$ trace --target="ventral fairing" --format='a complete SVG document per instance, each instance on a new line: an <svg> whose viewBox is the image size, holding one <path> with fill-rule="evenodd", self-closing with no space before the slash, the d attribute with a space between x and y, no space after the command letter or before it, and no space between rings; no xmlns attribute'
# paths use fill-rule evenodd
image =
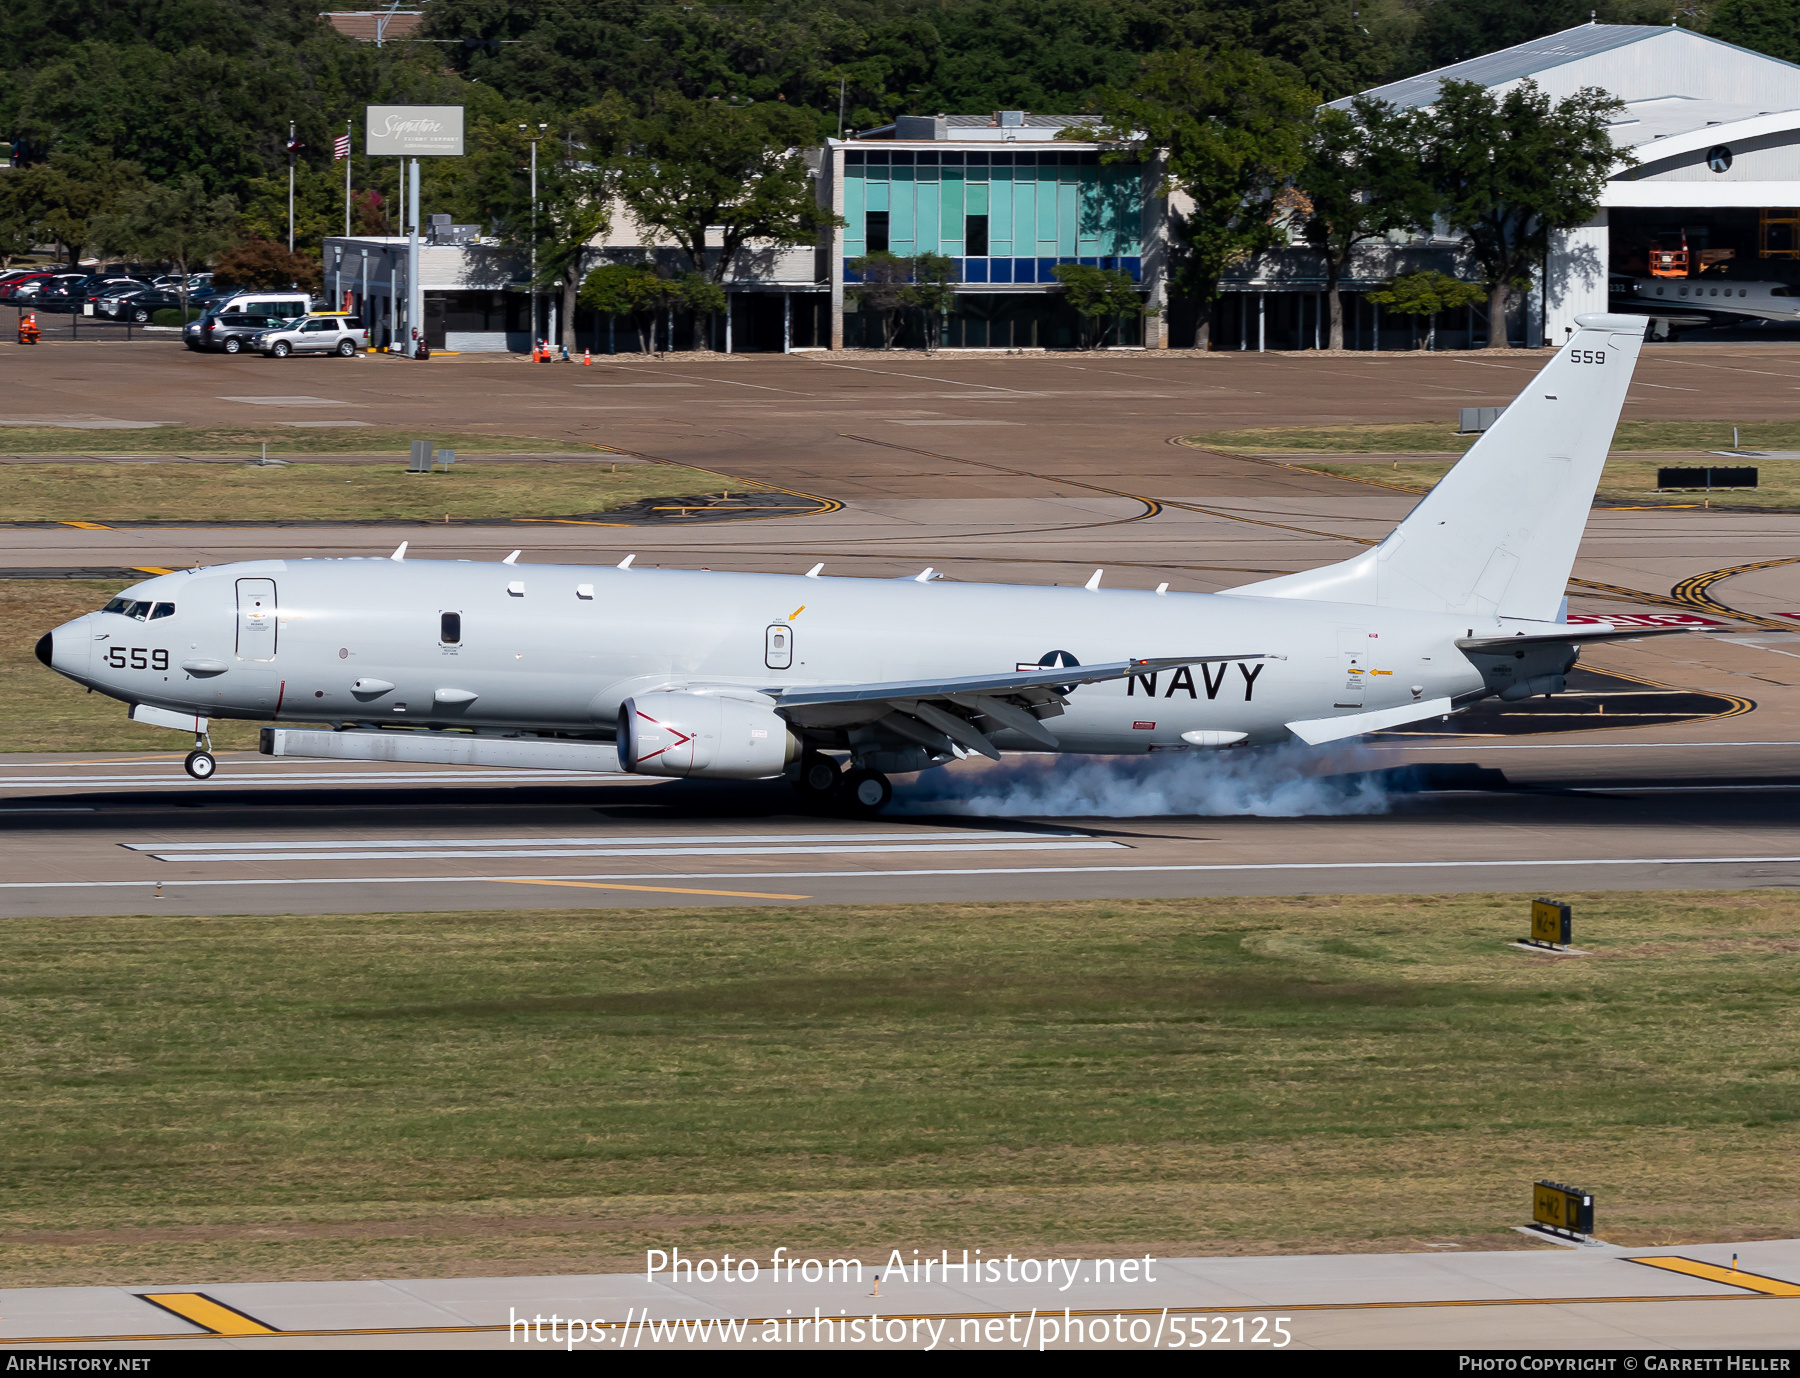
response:
<svg viewBox="0 0 1800 1378"><path fill-rule="evenodd" d="M1098 574L1082 588L821 577L607 567L418 560L391 558L266 560L156 576L42 638L37 655L51 669L129 704L133 720L195 732L190 774L214 772L205 734L214 718L315 725L265 728L261 749L279 755L737 779L789 778L803 791L869 813L888 803L889 776L925 771L972 754L1196 752L1282 742L1320 744L1450 714L1488 696L1512 699L1559 692L1582 643L1648 633L1560 621L1564 589L1642 341L1644 318L1590 314L1495 424L1381 544L1345 562L1212 595L1108 589Z"/></svg>

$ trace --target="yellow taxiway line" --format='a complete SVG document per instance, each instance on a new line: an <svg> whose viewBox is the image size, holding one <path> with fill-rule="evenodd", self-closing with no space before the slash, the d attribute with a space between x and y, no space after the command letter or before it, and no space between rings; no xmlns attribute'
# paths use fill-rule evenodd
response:
<svg viewBox="0 0 1800 1378"><path fill-rule="evenodd" d="M509 883L663 893L793 900L808 899L808 895L707 889L700 889L563 880L516 878L495 878L497 883Z"/></svg>
<svg viewBox="0 0 1800 1378"><path fill-rule="evenodd" d="M40 1345L62 1343L121 1343L227 1338L280 1337L356 1337L437 1334L484 1334L508 1332L508 1324L408 1327L277 1330L198 1293L139 1294L197 1325L206 1326L207 1333L154 1333L0 1338L0 1346ZM1420 1301L1364 1302L1127 1308L1073 1308L1068 1313L1073 1317L1192 1315L1267 1314L1471 1307L1556 1306L1690 1302L1749 1302L1779 1299L1769 1292L1742 1292L1723 1295L1635 1295L1493 1298ZM946 1313L883 1313L888 1319L949 1321L1005 1319L1017 1312L974 1311ZM667 1323L632 1320L590 1322L590 1330L622 1330L641 1324L647 1329ZM197 1304L209 1306L218 1323L241 1328L214 1330ZM743 1318L745 1327L758 1327L792 1317ZM174 1310L171 1299L195 1308L191 1314Z"/></svg>

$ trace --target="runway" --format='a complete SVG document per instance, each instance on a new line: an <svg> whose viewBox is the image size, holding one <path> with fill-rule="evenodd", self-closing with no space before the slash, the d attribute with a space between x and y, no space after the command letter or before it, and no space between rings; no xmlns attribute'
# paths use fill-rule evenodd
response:
<svg viewBox="0 0 1800 1378"><path fill-rule="evenodd" d="M646 1273L8 1290L0 1353L19 1350L268 1351L385 1348L618 1350L796 1348L943 1350L1105 1348L1247 1350L1367 1348L1655 1351L1705 1349L1738 1353L1791 1348L1800 1310L1800 1240L1674 1248L1542 1247L1512 1252L1229 1258L984 1258L974 1248L837 1259L806 1249L732 1263L728 1280L715 1253L697 1278Z"/></svg>
<svg viewBox="0 0 1800 1378"><path fill-rule="evenodd" d="M1800 780L1791 768L1800 739L1729 734L1755 716L1661 729L1559 734L1545 738L1381 740L1319 759L1281 759L1256 769L1204 757L1116 762L1029 757L1000 768L951 767L932 790L877 821L852 820L806 809L787 785L665 781L623 776L298 762L227 753L213 781L189 781L172 756L0 759L0 828L8 839L0 914L337 913L660 905L908 902L1189 895L1740 888L1800 885ZM1168 803L1161 813L1107 807L1107 792Z"/></svg>

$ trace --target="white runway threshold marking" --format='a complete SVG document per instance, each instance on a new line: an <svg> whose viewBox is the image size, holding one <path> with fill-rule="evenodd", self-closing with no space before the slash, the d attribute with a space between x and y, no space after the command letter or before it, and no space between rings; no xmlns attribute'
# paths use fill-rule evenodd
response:
<svg viewBox="0 0 1800 1378"><path fill-rule="evenodd" d="M1570 866L1676 866L1738 864L1800 864L1800 855L1767 856L1608 858L1394 862L1250 863L1172 865L1067 866L780 872L707 872L685 873L641 872L610 874L577 873L550 875L472 876L303 877L163 880L162 885L208 887L233 886L514 883L523 880L608 881L683 880L721 881L730 879L777 880L860 879L888 882L903 877L954 877L984 875L1159 874L1225 872L1285 872L1292 871L1523 868ZM141 888L153 882L141 879L113 881L0 882L0 890L79 888Z"/></svg>
<svg viewBox="0 0 1800 1378"><path fill-rule="evenodd" d="M130 843L119 845L159 861L193 863L346 861L407 861L419 859L476 859L670 856L704 857L961 852L1127 849L1126 844L1074 834L1051 835L987 831L958 834L888 833L858 837L833 834L704 839L689 837L638 838L502 839L447 843L425 840L388 843L272 843L176 844Z"/></svg>

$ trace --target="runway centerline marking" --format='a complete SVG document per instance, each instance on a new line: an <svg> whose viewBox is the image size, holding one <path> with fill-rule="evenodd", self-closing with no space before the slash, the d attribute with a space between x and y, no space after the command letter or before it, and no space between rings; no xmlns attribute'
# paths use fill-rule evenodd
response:
<svg viewBox="0 0 1800 1378"><path fill-rule="evenodd" d="M1784 1280L1678 1256L1636 1256L1627 1261L1706 1280L1743 1288L1766 1296L1800 1297L1800 1285Z"/></svg>
<svg viewBox="0 0 1800 1378"><path fill-rule="evenodd" d="M549 880L518 878L504 883L629 891L643 891L661 893L800 900L810 898L803 894L731 891L567 880Z"/></svg>

